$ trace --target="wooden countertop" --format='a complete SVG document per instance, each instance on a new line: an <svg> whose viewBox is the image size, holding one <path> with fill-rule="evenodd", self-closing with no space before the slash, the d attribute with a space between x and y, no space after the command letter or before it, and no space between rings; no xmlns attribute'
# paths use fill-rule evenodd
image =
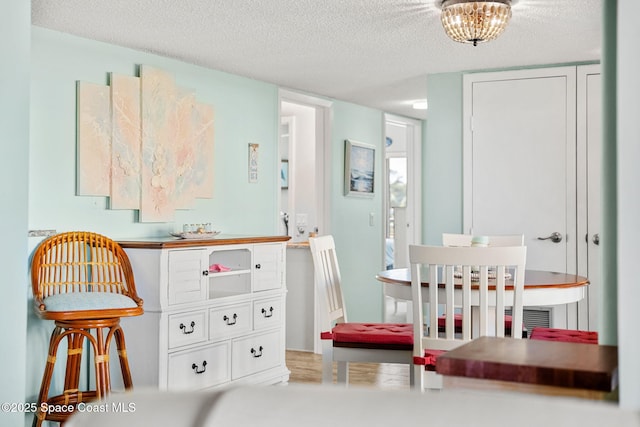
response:
<svg viewBox="0 0 640 427"><path fill-rule="evenodd" d="M618 387L618 362L617 347L600 345L523 339L488 337L481 337L444 354L437 359L436 370L441 375L533 384L539 385L583 389L610 392Z"/></svg>
<svg viewBox="0 0 640 427"><path fill-rule="evenodd" d="M241 244L281 242L285 242L289 240L290 236L255 236L227 235L221 234L213 238L207 239L184 239L172 237L159 237L132 239L124 239L118 240L118 244L124 248L162 249L167 248L179 248L201 246L211 246Z"/></svg>
<svg viewBox="0 0 640 427"><path fill-rule="evenodd" d="M306 242L288 242L287 244L287 248L294 249L310 249L310 245L308 241L304 241Z"/></svg>

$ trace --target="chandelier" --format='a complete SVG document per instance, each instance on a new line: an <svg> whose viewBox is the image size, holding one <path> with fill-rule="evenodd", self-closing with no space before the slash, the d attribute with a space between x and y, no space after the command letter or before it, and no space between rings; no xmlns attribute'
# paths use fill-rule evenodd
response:
<svg viewBox="0 0 640 427"><path fill-rule="evenodd" d="M511 17L511 0L478 1L474 0L443 0L442 5L441 21L446 33L452 40L463 43L471 43L475 46L480 43L495 39L504 31Z"/></svg>

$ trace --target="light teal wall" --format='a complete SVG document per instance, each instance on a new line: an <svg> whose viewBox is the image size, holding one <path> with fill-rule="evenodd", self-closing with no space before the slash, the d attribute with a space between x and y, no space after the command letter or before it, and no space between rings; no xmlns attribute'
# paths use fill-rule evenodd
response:
<svg viewBox="0 0 640 427"><path fill-rule="evenodd" d="M0 247L0 269L2 276L0 283L0 317L2 350L0 354L0 402L23 404L25 395L27 298L28 289L26 285L27 269L27 234L28 200L27 187L29 171L28 157L29 149L29 99L30 3L22 0L4 0L0 20L0 52L2 52L0 68L0 232L4 243ZM12 413L2 410L0 414L0 426L17 426L22 424L24 416L21 412Z"/></svg>
<svg viewBox="0 0 640 427"><path fill-rule="evenodd" d="M75 229L93 230L117 238L165 235L187 222L211 222L226 233L241 234L275 234L277 230L277 197L278 88L274 85L229 74L162 57L89 40L37 27L31 27L31 118L28 229L54 229L58 232ZM194 90L199 101L213 105L215 112L214 198L198 200L194 210L177 211L173 223L139 224L135 212L129 210L115 211L106 209L108 202L105 197L76 196L76 80L107 84L109 72L136 76L139 64L151 65L173 73L178 84ZM345 288L346 303L352 320L381 320L382 300L380 286L373 277L382 267L382 215L381 174L375 176L375 197L367 199L350 198L343 196L344 162L344 140L349 138L375 145L377 149L376 170L382 171L383 114L379 111L335 100L332 109L332 161L328 172L331 176L331 229L336 238ZM26 400L35 401L45 361L51 324L37 319L29 308L27 355ZM259 183L248 183L248 143L260 143ZM41 239L32 237L25 252L34 249ZM54 387L61 387L62 372L61 368L54 378ZM28 295L25 278L21 301L24 305ZM369 225L369 214L374 214L374 226Z"/></svg>
<svg viewBox="0 0 640 427"><path fill-rule="evenodd" d="M89 229L115 237L164 235L187 222L211 222L224 233L245 234L272 234L276 232L278 210L275 197L277 172L277 86L204 68L158 56L80 38L33 26L32 71L31 143L30 208L29 224L31 228L49 228L61 231L76 229ZM213 105L215 117L214 195L212 199L198 199L194 210L181 210L176 212L174 223L138 223L133 210L105 210L108 200L104 197L75 196L76 176L76 80L107 84L109 72L136 75L139 64L151 65L173 73L178 85L193 90L199 101ZM259 183L248 183L248 143L259 143Z"/></svg>
<svg viewBox="0 0 640 427"><path fill-rule="evenodd" d="M383 128L383 112L343 102L334 102L333 107L332 135L331 232L334 236L342 276L343 290L350 321L375 321L381 319L382 307L382 292L380 283L375 280L375 274L383 268L383 235L382 188ZM374 145L376 149L375 161L374 198L344 197L344 154L345 138ZM370 225L370 214L373 214L373 226Z"/></svg>
<svg viewBox="0 0 640 427"><path fill-rule="evenodd" d="M267 235L276 233L277 217L276 197L277 185L278 101L277 86L196 66L186 63L44 29L33 26L31 55L31 116L29 194L29 229L53 229L59 232L77 229L96 231L114 238L166 235L186 223L212 222L216 228L226 233ZM76 80L107 84L109 72L136 76L139 64L151 65L173 73L178 85L194 90L198 100L214 106L214 193L212 199L198 199L193 210L177 210L174 223L139 223L133 210L107 210L108 200L104 197L76 196ZM45 362L51 323L40 321L29 308L28 314L26 399L31 402L36 399ZM248 143L259 143L259 178L257 183L248 183ZM52 384L53 392L61 391L64 367L60 364ZM31 251L41 240L33 237L28 243Z"/></svg>
<svg viewBox="0 0 640 427"><path fill-rule="evenodd" d="M423 155L422 185L423 191L423 243L435 245L441 244L441 236L443 232L457 233L462 232L462 97L462 73L447 73L429 75L427 81L427 89L429 96L429 116L426 127Z"/></svg>

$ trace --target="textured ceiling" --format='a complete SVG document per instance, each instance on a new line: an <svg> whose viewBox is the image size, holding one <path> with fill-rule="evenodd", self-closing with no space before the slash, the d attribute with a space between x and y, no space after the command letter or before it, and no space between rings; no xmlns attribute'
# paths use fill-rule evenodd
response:
<svg viewBox="0 0 640 427"><path fill-rule="evenodd" d="M512 22L499 39L476 47L450 41L444 33L439 18L438 0L132 0L32 0L32 24L87 38L179 59L191 63L276 84L283 87L352 102L415 118L426 118L427 113L413 110L410 105L414 100L427 97L426 75L436 73L600 60L602 0L519 0L514 4Z"/></svg>

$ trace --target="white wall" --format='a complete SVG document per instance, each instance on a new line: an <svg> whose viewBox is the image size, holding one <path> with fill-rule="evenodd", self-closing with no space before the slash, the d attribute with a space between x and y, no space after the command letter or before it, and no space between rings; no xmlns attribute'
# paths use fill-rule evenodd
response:
<svg viewBox="0 0 640 427"><path fill-rule="evenodd" d="M388 120L386 123L386 127L385 129L387 137L392 139L392 143L390 146L386 146L386 141L385 144L385 152L389 158L391 155L402 156L406 156L407 150L407 130L405 125L400 124L392 122Z"/></svg>
<svg viewBox="0 0 640 427"><path fill-rule="evenodd" d="M289 234L294 242L307 241L309 231L313 231L317 224L317 208L316 203L318 186L316 180L316 159L315 155L316 149L316 111L313 107L287 102L282 102L281 109L281 116L293 117L294 129L293 138L290 138L289 156L289 163L290 179L288 192L289 224ZM303 232L298 232L295 217L300 214L307 215L307 224Z"/></svg>

